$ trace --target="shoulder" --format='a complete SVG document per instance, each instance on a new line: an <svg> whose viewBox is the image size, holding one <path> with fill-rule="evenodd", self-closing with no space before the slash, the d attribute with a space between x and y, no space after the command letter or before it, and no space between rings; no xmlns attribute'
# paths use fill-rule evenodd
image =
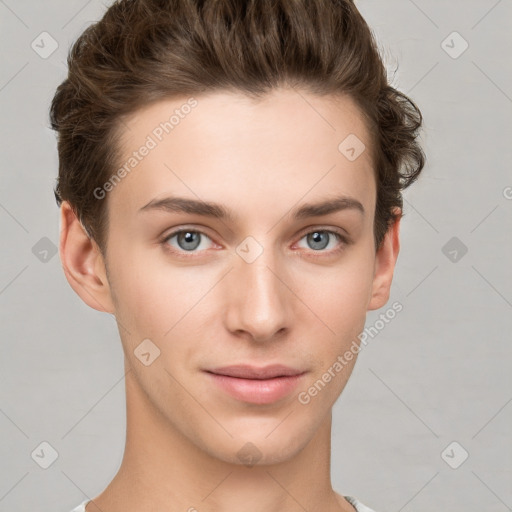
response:
<svg viewBox="0 0 512 512"><path fill-rule="evenodd" d="M86 512L85 507L89 502L90 500L88 499L86 500L85 500L69 512Z"/></svg>
<svg viewBox="0 0 512 512"><path fill-rule="evenodd" d="M370 508L365 505L355 497L351 496L343 496L351 505L353 505L357 512L376 512ZM69 512L86 512L85 508L87 504L88 504L90 500L85 500Z"/></svg>
<svg viewBox="0 0 512 512"><path fill-rule="evenodd" d="M353 505L357 512L377 512L372 509L368 507L361 502L355 497L351 496L344 496L345 499L352 505Z"/></svg>

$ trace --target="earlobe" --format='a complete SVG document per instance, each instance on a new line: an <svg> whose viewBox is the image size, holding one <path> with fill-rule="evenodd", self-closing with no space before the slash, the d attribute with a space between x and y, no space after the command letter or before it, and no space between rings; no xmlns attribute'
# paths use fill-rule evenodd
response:
<svg viewBox="0 0 512 512"><path fill-rule="evenodd" d="M60 219L61 223L59 253L61 262L66 278L73 289L87 305L96 310L110 313L114 313L109 284L107 278L103 257L96 243L89 237L67 201L62 201Z"/></svg>
<svg viewBox="0 0 512 512"><path fill-rule="evenodd" d="M399 236L401 216L401 210L397 208L395 211L398 215L395 221L389 228L379 249L376 254L375 269L373 281L371 298L367 310L375 310L381 308L388 302L395 265L397 260L400 246Z"/></svg>

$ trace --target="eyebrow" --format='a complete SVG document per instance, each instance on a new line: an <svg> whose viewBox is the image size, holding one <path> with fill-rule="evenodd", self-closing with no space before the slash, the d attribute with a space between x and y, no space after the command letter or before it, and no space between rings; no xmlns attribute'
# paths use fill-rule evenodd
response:
<svg viewBox="0 0 512 512"><path fill-rule="evenodd" d="M143 212L158 210L181 213L194 214L234 222L237 218L229 209L222 205L216 203L180 197L167 197L160 199L153 199L138 211ZM349 196L336 196L336 197L315 203L307 203L291 211L292 218L301 219L325 215L345 210L354 210L360 212L364 217L365 209L361 202Z"/></svg>

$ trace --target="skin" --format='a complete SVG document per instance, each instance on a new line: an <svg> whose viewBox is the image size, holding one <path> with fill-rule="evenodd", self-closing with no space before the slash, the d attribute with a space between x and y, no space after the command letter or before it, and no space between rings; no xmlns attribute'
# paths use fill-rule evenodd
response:
<svg viewBox="0 0 512 512"><path fill-rule="evenodd" d="M350 346L364 328L366 312L386 305L399 249L399 219L389 230L377 253L373 237L376 191L369 136L357 106L348 97L318 96L283 87L256 103L239 93L219 92L196 97L198 104L107 196L109 215L108 250L104 259L95 242L89 239L66 201L61 206L60 258L69 283L88 306L116 316L125 357L127 414L126 448L119 471L108 487L87 506L87 512L212 511L286 512L322 510L355 511L351 504L332 489L330 475L331 409L347 383L356 361L356 356L306 405L299 403L297 393L308 389ZM212 384L202 369L245 362L258 366L280 363L308 371L297 390L271 405L252 404L236 400ZM124 155L128 157L164 119L188 98L173 98L145 107L128 118L121 139ZM171 195L221 203L238 217L233 222L191 214L155 210L138 213L149 201ZM342 194L360 200L366 213L351 209L300 220L291 218L292 210L306 203L315 203ZM201 231L200 246L187 253L187 244L175 237L162 242L164 237L180 226ZM337 147L351 132L364 142L367 149L354 161L349 161ZM135 348L147 337L160 349L160 356L147 367L134 355ZM235 250L250 235L264 248L261 255L249 264ZM249 441L257 448L261 457L251 468L236 454ZM324 232L321 249L307 233L343 229L350 244Z"/></svg>

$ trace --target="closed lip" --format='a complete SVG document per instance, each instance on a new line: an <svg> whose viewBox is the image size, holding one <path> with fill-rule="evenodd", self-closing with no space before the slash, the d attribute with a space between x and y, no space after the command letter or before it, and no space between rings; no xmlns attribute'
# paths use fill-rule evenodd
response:
<svg viewBox="0 0 512 512"><path fill-rule="evenodd" d="M270 365L263 367L256 367L251 365L241 364L233 365L205 370L209 373L244 379L252 379L259 380L270 379L279 377L296 376L305 373L305 370L300 370L284 365L278 364Z"/></svg>

